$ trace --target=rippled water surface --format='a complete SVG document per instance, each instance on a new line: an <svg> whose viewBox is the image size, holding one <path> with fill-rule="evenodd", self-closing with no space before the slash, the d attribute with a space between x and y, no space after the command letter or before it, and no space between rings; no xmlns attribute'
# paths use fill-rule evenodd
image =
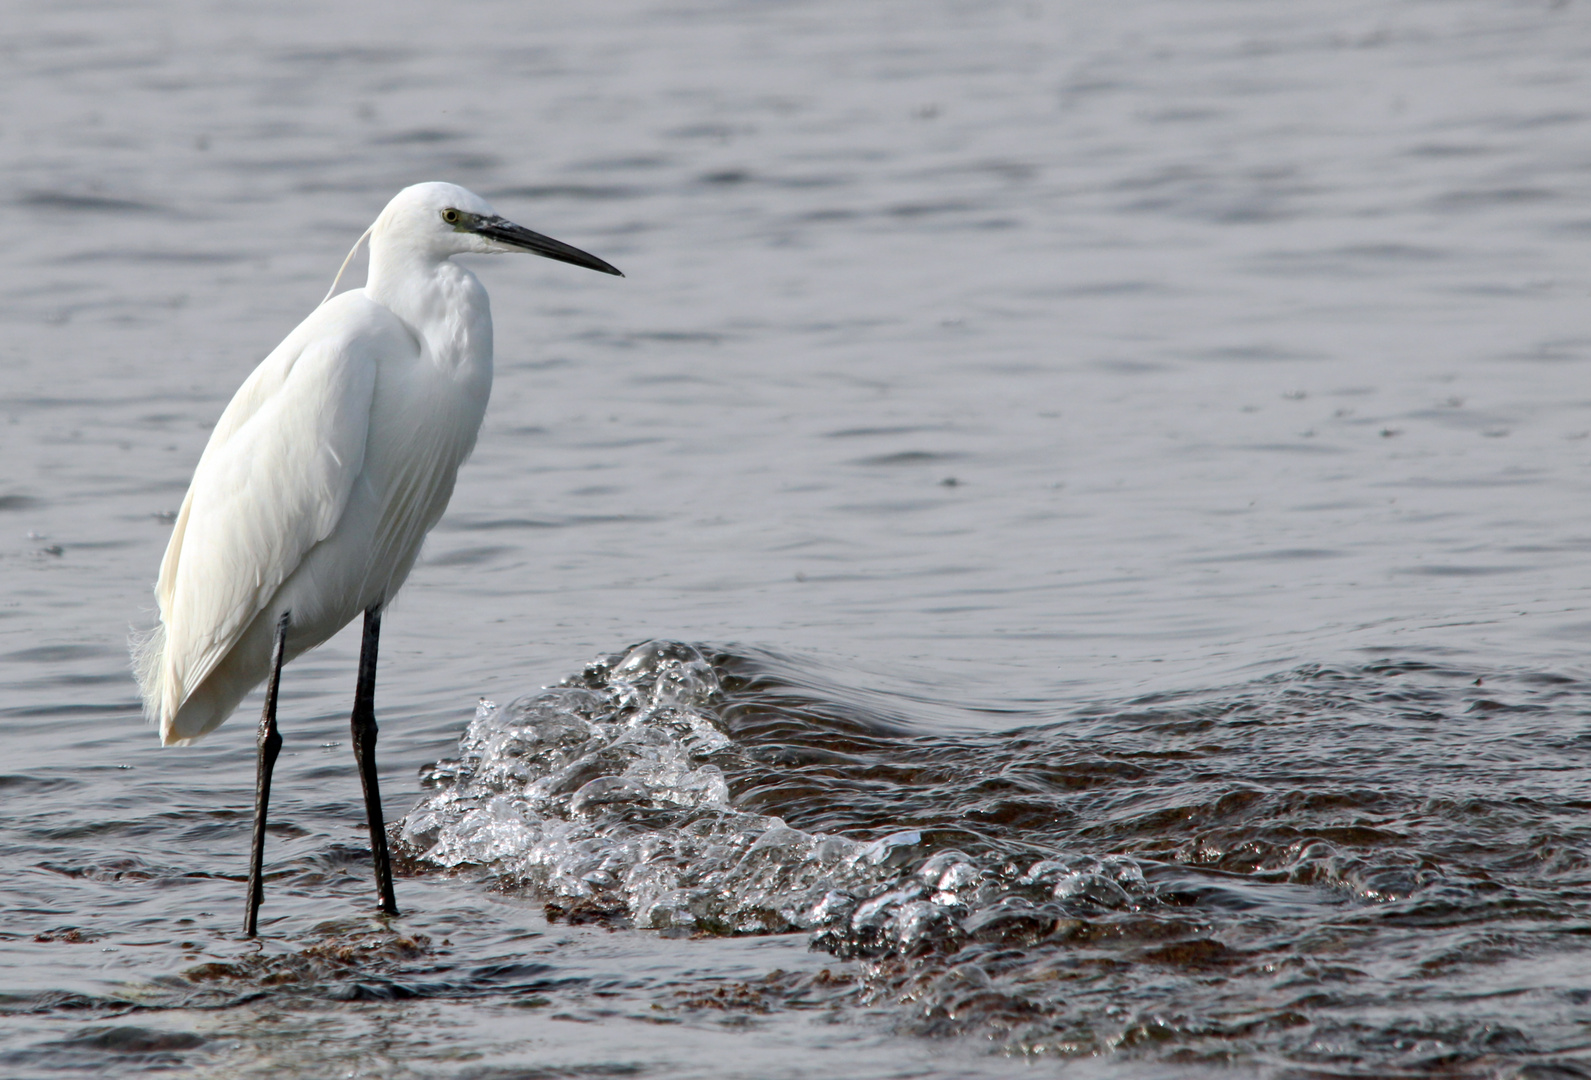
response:
<svg viewBox="0 0 1591 1080"><path fill-rule="evenodd" d="M1578 3L752 3L576 5L7 5L0 27L0 732L0 1076L762 1077L1591 1075L1591 517L1591 19ZM444 520L384 626L380 755L403 917L377 920L347 726L358 638L346 633L287 669L261 940L240 936L257 701L199 747L162 751L140 719L124 652L208 429L246 372L319 300L348 247L399 186L428 178L467 184L511 218L611 259L624 281L532 259L475 259L496 306L497 380L486 428Z"/></svg>

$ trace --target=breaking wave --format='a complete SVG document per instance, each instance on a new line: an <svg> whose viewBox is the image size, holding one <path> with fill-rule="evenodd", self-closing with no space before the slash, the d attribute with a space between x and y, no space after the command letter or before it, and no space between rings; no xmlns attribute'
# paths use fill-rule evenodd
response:
<svg viewBox="0 0 1591 1080"><path fill-rule="evenodd" d="M771 974L766 985L711 992L713 1003L894 1005L904 1028L928 1035L977 1031L1008 1052L1075 1055L1122 1049L1183 1064L1273 1061L1304 1068L1486 1073L1500 1061L1556 1067L1578 1024L1573 987L1540 985L1516 1001L1513 968L1552 949L1551 971L1585 970L1591 894L1591 816L1584 812L1582 748L1567 717L1591 715L1584 683L1543 673L1473 673L1411 662L1303 668L1237 687L1093 705L1000 733L931 734L842 700L861 696L814 685L797 664L678 643L648 642L589 664L578 676L503 706L483 700L454 757L422 772L430 792L394 830L408 870L470 873L545 902L550 917L690 935L809 933L814 947L861 963L856 980Z"/></svg>
<svg viewBox="0 0 1591 1080"><path fill-rule="evenodd" d="M1140 866L1127 857L1065 856L994 861L935 844L931 831L906 827L869 840L794 827L778 815L737 809L730 782L758 773L757 747L737 745L721 673L698 647L651 641L589 665L580 677L501 707L482 700L454 759L436 764L423 777L436 791L405 818L399 833L404 852L415 861L441 868L485 867L501 884L531 890L557 915L623 920L643 929L719 934L819 931L821 945L843 956L919 951L969 936L1050 927L1077 911L1131 907L1149 900ZM786 763L801 771L785 746Z"/></svg>

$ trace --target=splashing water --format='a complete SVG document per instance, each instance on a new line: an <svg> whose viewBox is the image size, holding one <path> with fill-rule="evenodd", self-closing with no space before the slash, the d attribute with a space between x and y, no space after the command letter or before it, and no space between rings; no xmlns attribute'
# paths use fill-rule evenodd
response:
<svg viewBox="0 0 1591 1080"><path fill-rule="evenodd" d="M992 735L930 736L798 688L772 661L671 642L649 642L590 664L581 675L504 707L483 701L452 759L422 774L433 790L399 826L399 847L411 869L483 873L496 887L540 898L551 916L695 936L810 932L813 947L863 964L856 979L791 980L788 975L695 997L718 1009L842 999L857 1007L894 1006L902 1029L922 1034L982 1033L1009 1052L1072 1055L1119 1051L1210 1064L1277 1057L1310 1067L1371 1061L1386 1069L1487 1068L1486 1061L1548 1060L1572 1036L1575 991L1560 984L1565 957L1586 952L1573 930L1588 914L1585 826L1573 788L1575 740L1552 716L1585 710L1586 688L1572 679L1541 674L1475 676L1412 662L1291 671L1240 687L1083 707L1069 718ZM1520 978L1532 981L1529 1001L1500 1006ZM1534 770L1533 794L1521 802L1518 768Z"/></svg>
<svg viewBox="0 0 1591 1080"><path fill-rule="evenodd" d="M649 642L589 665L579 678L501 707L483 700L460 744L460 758L433 766L424 781L439 790L405 817L399 833L404 852L416 862L444 868L483 867L502 884L530 889L558 912L623 919L645 929L723 934L822 931L821 943L841 956L905 952L1016 924L1054 927L1071 903L1129 908L1146 899L1141 869L1129 858L1035 859L1026 867L984 865L959 850L931 851L920 829L897 830L869 842L792 827L779 817L734 809L725 772L744 771L745 755L732 740L720 708L725 696L718 673L698 648L677 643Z"/></svg>

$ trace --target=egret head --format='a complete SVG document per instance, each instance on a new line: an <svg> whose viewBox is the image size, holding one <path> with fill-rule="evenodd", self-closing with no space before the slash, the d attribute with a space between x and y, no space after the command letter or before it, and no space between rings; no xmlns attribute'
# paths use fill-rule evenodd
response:
<svg viewBox="0 0 1591 1080"><path fill-rule="evenodd" d="M371 229L372 244L404 245L432 258L446 258L455 254L525 252L622 277L622 273L605 261L579 249L513 223L498 215L485 200L461 186L443 182L425 182L407 187L392 198Z"/></svg>

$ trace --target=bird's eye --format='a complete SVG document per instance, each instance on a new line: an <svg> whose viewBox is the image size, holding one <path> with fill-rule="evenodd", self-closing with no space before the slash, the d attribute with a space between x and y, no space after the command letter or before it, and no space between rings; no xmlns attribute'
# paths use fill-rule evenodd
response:
<svg viewBox="0 0 1591 1080"><path fill-rule="evenodd" d="M460 211L450 208L441 212L442 219L449 224L458 224L461 219Z"/></svg>

